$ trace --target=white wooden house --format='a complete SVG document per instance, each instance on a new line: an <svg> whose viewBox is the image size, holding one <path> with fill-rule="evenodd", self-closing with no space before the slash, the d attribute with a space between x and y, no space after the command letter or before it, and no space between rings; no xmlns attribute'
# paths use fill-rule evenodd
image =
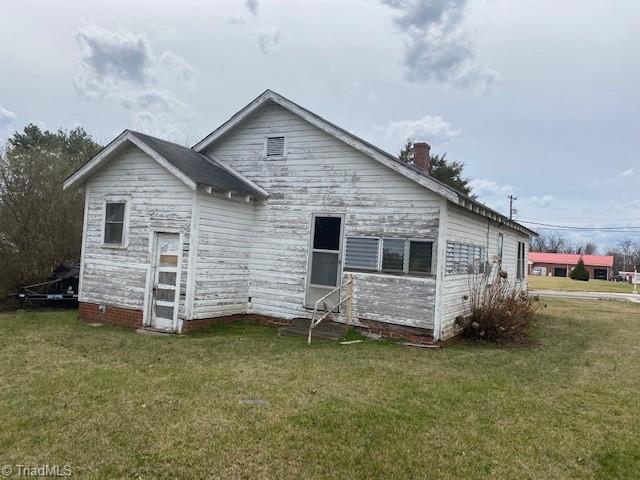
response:
<svg viewBox="0 0 640 480"><path fill-rule="evenodd" d="M127 129L65 181L64 188L82 188L86 195L79 298L82 319L184 332L224 317L247 315L284 320L310 316L316 300L341 285L348 274L353 277L352 323L379 331L445 339L456 333L455 319L465 312L470 285L484 264L498 255L509 280L526 289L530 230L428 176L416 166L406 164L269 89L190 149ZM327 300L337 304L339 292ZM344 321L343 314L333 320Z"/></svg>

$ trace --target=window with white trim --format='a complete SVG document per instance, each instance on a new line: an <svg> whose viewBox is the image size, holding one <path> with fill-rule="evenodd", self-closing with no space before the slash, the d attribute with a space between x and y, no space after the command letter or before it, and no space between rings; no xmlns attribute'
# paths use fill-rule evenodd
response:
<svg viewBox="0 0 640 480"><path fill-rule="evenodd" d="M498 233L498 237L497 250L496 254L502 261L503 253L504 241L504 237L503 233Z"/></svg>
<svg viewBox="0 0 640 480"><path fill-rule="evenodd" d="M285 151L285 136L276 136L274 137L267 137L266 142L266 157L280 157L284 155Z"/></svg>
<svg viewBox="0 0 640 480"><path fill-rule="evenodd" d="M433 241L396 238L359 237L350 236L346 238L345 268L349 270L378 272L392 274L405 274L419 276L431 275Z"/></svg>
<svg viewBox="0 0 640 480"><path fill-rule="evenodd" d="M471 274L484 272L486 267L486 247L456 242L447 242L446 261L446 274Z"/></svg>
<svg viewBox="0 0 640 480"><path fill-rule="evenodd" d="M520 280L524 279L525 272L526 256L525 243L518 241L517 268L517 272L516 279Z"/></svg>
<svg viewBox="0 0 640 480"><path fill-rule="evenodd" d="M121 246L124 244L125 226L125 220L126 202L122 201L107 201L105 204L105 216L103 241L105 245Z"/></svg>

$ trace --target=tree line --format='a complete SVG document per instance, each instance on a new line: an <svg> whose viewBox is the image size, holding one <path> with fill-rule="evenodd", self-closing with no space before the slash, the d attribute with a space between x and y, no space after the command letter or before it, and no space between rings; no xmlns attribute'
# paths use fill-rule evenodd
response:
<svg viewBox="0 0 640 480"><path fill-rule="evenodd" d="M79 127L69 131L61 130L50 132L30 123L22 132L15 132L0 148L0 273L0 300L15 291L17 285L37 282L47 278L54 267L62 263L78 263L80 257L83 221L84 195L77 191L62 191L63 180L102 148L89 134Z"/></svg>

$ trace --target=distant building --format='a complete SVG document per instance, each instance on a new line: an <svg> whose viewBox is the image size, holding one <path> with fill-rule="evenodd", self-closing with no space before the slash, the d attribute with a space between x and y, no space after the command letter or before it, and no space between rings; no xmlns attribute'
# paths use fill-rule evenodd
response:
<svg viewBox="0 0 640 480"><path fill-rule="evenodd" d="M613 272L613 266L614 256L589 255L530 252L528 262L530 275L535 268L546 269L547 274L551 276L562 277L569 277L570 273L577 264L581 257L592 279L597 279L608 280Z"/></svg>

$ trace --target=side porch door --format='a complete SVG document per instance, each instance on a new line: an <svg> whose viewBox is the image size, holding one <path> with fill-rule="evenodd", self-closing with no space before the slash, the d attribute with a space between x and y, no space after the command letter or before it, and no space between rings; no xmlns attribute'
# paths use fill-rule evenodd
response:
<svg viewBox="0 0 640 480"><path fill-rule="evenodd" d="M342 258L344 219L342 215L313 215L312 222L305 301L305 307L313 308L316 301L340 285L342 273ZM340 301L339 291L325 300L326 305L330 308Z"/></svg>
<svg viewBox="0 0 640 480"><path fill-rule="evenodd" d="M152 291L149 316L151 328L170 331L175 330L177 323L177 314L179 298L180 270L180 235L176 233L159 233L155 234L155 248L152 266Z"/></svg>

